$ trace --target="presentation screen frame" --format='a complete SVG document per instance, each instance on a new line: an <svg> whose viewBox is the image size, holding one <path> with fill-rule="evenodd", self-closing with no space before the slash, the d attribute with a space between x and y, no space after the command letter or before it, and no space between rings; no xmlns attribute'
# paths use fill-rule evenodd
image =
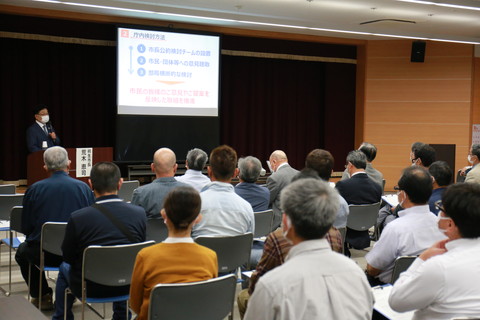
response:
<svg viewBox="0 0 480 320"><path fill-rule="evenodd" d="M119 24L117 30L117 115L194 116L218 117L219 113L220 89L221 34L191 30L133 25Z"/></svg>

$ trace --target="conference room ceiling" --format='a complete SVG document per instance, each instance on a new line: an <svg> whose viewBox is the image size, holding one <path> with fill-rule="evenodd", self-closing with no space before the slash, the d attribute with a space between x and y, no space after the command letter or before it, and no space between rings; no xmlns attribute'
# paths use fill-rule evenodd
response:
<svg viewBox="0 0 480 320"><path fill-rule="evenodd" d="M414 0L403 1L395 0L180 0L141 0L68 0L64 1L50 0L2 0L2 4L66 11L161 20L173 23L180 22L259 30L361 39L395 39L395 36L409 37L421 39L437 39L480 44L480 0L432 0L419 3ZM448 7L443 5L453 5L459 7Z"/></svg>

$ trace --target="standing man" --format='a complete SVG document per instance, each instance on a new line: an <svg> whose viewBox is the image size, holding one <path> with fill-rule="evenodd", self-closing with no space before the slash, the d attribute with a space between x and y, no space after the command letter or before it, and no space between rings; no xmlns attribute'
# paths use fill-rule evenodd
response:
<svg viewBox="0 0 480 320"><path fill-rule="evenodd" d="M282 228L286 237L293 245L289 252L284 264L268 272L260 278L248 303L245 319L299 319L371 319L373 307L373 295L363 272L353 261L340 254L332 252L329 244L325 238L325 234L331 227L338 209L338 193L325 182L314 179L301 179L290 184L282 192L281 204L284 211Z"/></svg>
<svg viewBox="0 0 480 320"><path fill-rule="evenodd" d="M280 196L281 190L285 187L290 183L292 179L299 171L293 168L288 164L288 160L287 156L284 151L280 150L275 150L271 155L269 159L270 164L273 174L267 178L267 187L270 191L270 206L273 208L274 218L272 226L274 229L280 226L281 220L282 211L280 207Z"/></svg>
<svg viewBox="0 0 480 320"><path fill-rule="evenodd" d="M146 233L146 215L143 208L124 202L116 196L123 181L118 166L110 162L99 162L92 167L89 183L95 194L96 204L73 212L68 222L62 248L64 261L60 266L60 270L56 285L56 292L55 313L52 319L57 320L64 319L64 291L69 286L77 297L81 297L81 283L83 252L89 245L112 245L127 244L145 241ZM130 286L116 287L108 287L87 281L87 292L91 292L97 297L107 297L128 294ZM114 320L126 320L126 301L113 302ZM73 314L71 310L74 300L70 294L67 298L67 319L73 320ZM123 226L129 232L120 230L113 221Z"/></svg>
<svg viewBox="0 0 480 320"><path fill-rule="evenodd" d="M93 194L88 185L81 181L70 177L68 173L70 166L67 151L61 147L53 147L46 150L44 154L44 168L52 174L49 178L36 182L26 191L23 202L22 221L22 231L26 236L26 241L19 246L15 258L20 267L23 278L28 284L29 270L29 263L31 263L31 268L30 294L34 305L38 306L40 275L42 279L42 310L48 310L53 308L52 299L52 290L48 285L44 273L40 274L35 265L39 265L40 255L40 239L42 226L46 222L67 222L72 212L81 208L91 205L94 201ZM45 253L45 261L47 265L59 265L62 261L60 256Z"/></svg>
<svg viewBox="0 0 480 320"><path fill-rule="evenodd" d="M187 169L184 175L175 177L176 180L184 183L188 184L193 187L199 192L201 192L202 188L210 182L210 180L207 176L202 173L202 171L208 161L208 157L205 151L197 148L194 148L187 153L186 162L186 167Z"/></svg>
<svg viewBox="0 0 480 320"><path fill-rule="evenodd" d="M178 181L174 178L178 166L176 162L176 155L170 148L162 148L155 151L153 162L151 165L151 170L156 174L156 179L151 183L138 188L134 191L131 203L142 207L145 209L148 218L160 218L160 212L163 207L163 201L166 195L173 189L178 186L186 186L186 184Z"/></svg>
<svg viewBox="0 0 480 320"><path fill-rule="evenodd" d="M34 114L36 122L30 126L27 130L26 134L27 140L27 146L30 153L46 149L53 146L60 145L60 138L56 134L54 129L50 122L49 113L46 105L42 105L35 106L34 110Z"/></svg>

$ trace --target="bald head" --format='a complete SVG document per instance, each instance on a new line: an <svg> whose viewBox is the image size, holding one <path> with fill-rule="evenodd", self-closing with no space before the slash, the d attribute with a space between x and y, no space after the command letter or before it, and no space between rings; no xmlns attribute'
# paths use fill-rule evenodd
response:
<svg viewBox="0 0 480 320"><path fill-rule="evenodd" d="M171 149L167 148L161 148L154 153L153 162L151 165L152 171L156 172L155 173L157 178L162 177L173 177L177 169L176 159L176 155Z"/></svg>
<svg viewBox="0 0 480 320"><path fill-rule="evenodd" d="M278 167L282 164L288 162L288 160L287 156L284 151L280 150L275 150L270 156L269 160L270 162L271 167L274 172L277 171Z"/></svg>

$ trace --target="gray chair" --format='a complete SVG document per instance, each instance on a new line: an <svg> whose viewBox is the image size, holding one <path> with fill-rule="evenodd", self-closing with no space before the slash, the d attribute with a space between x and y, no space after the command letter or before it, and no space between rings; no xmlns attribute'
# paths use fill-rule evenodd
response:
<svg viewBox="0 0 480 320"><path fill-rule="evenodd" d="M98 303L115 302L128 300L129 295L121 295L113 297L97 298L89 298L86 283L87 280L101 285L114 287L130 285L133 270L137 254L142 249L156 243L153 240L139 243L121 245L105 246L101 246L93 245L86 248L83 253L81 289L82 297L77 297L81 300L82 306L82 320L85 318L85 305L92 303ZM105 305L103 305L103 315L91 308L100 317L105 318ZM65 293L65 307L66 305L67 293L74 294L68 287ZM64 314L66 318L66 310Z"/></svg>
<svg viewBox="0 0 480 320"><path fill-rule="evenodd" d="M63 240L65 236L66 222L47 222L43 224L41 232L40 249L40 262L38 268L40 272L57 271L59 270L59 266L51 266L45 265L45 252L47 252L58 256L62 256L62 251L61 247ZM42 275L39 278L39 293L38 297L39 301L39 308L41 308L42 302L42 294L41 296L42 288ZM29 275L29 284L30 282L30 273Z"/></svg>
<svg viewBox="0 0 480 320"><path fill-rule="evenodd" d="M347 220L347 227L354 230L361 231L369 230L372 227L376 225L378 215L380 206L380 201L379 203L360 205L349 205L349 214Z"/></svg>
<svg viewBox="0 0 480 320"><path fill-rule="evenodd" d="M15 194L16 192L16 186L13 184L6 184L4 185L0 185L0 194Z"/></svg>
<svg viewBox="0 0 480 320"><path fill-rule="evenodd" d="M273 211L274 210L270 209L265 211L255 212L254 215L255 223L254 238L260 238L266 236L270 233L272 232L273 215Z"/></svg>
<svg viewBox="0 0 480 320"><path fill-rule="evenodd" d="M10 213L12 208L16 206L22 206L23 202L24 195L22 194L0 194L0 220L9 220L10 218ZM0 229L0 231L8 231L8 228L5 230Z"/></svg>
<svg viewBox="0 0 480 320"><path fill-rule="evenodd" d="M157 243L160 243L165 240L168 236L168 230L166 225L163 219L161 218L152 218L154 219L149 219L147 220L146 229L146 240L153 240Z"/></svg>
<svg viewBox="0 0 480 320"><path fill-rule="evenodd" d="M155 320L159 319L166 320L188 320L192 319L201 320L221 320L230 315L233 308L236 288L236 279L234 275L227 275L222 277L211 279L204 281L189 283L165 284L159 284L155 286L151 292L148 317L149 320Z"/></svg>
<svg viewBox="0 0 480 320"><path fill-rule="evenodd" d="M247 270L249 270L251 247L252 249L253 233L247 233L243 235L219 237L199 237L195 239L195 242L211 249L216 252L218 261L218 268L219 274L232 273L242 266L246 266Z"/></svg>
<svg viewBox="0 0 480 320"><path fill-rule="evenodd" d="M9 248L9 274L8 291L1 287L0 286L0 291L4 292L5 296L9 296L11 292L12 258L13 249L17 249L20 244L20 241L18 237L14 237L13 234L15 232L21 232L21 221L23 206L16 206L12 208L10 215L10 223L9 238L5 238L0 241Z"/></svg>
<svg viewBox="0 0 480 320"><path fill-rule="evenodd" d="M393 271L392 273L391 284L394 284L399 277L402 272L406 271L417 257L415 256L402 256L397 258L395 262Z"/></svg>
<svg viewBox="0 0 480 320"><path fill-rule="evenodd" d="M138 188L140 184L138 180L132 180L130 181L125 181L123 182L121 187L118 192L118 197L126 202L130 202L132 199L134 190Z"/></svg>

